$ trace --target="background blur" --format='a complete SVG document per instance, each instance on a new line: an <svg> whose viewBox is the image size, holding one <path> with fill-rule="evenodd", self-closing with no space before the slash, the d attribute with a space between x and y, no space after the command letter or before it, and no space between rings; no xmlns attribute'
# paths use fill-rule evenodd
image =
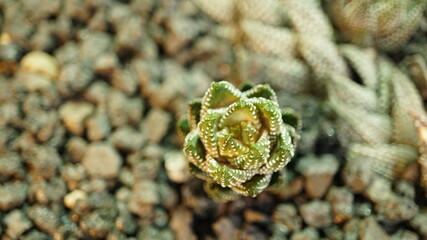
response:
<svg viewBox="0 0 427 240"><path fill-rule="evenodd" d="M425 100L427 96L427 13L425 0L214 0L30 0L0 0L0 231L1 239L265 239L427 239L427 147ZM186 112L187 102L195 97L201 97L212 81L227 80L237 86L245 82L268 83L275 89L282 107L292 107L301 113L303 127L296 157L286 168L287 178L283 188L275 194L264 193L255 198L242 198L229 203L217 203L208 198L202 189L202 182L189 174L186 161L180 149L182 141L176 134L175 124Z"/></svg>

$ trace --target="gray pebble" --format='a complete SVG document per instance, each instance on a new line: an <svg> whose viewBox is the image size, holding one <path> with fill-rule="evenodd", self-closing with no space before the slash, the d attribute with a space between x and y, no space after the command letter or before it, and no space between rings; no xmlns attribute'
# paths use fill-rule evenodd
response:
<svg viewBox="0 0 427 240"><path fill-rule="evenodd" d="M410 221L410 226L412 226L425 240L427 237L427 214L425 211L419 213L411 220Z"/></svg>
<svg viewBox="0 0 427 240"><path fill-rule="evenodd" d="M79 186L80 181L82 181L86 176L85 170L83 166L80 164L67 164L63 166L62 166L60 172L61 170L61 175L62 177L65 181L67 185L68 189L73 190L78 188Z"/></svg>
<svg viewBox="0 0 427 240"><path fill-rule="evenodd" d="M161 160L158 158L148 158L144 156L143 151L149 147L147 146L148 147L144 147L142 151L139 151L128 155L127 160L127 162L131 165L131 169L133 176L135 180L146 179L154 180L157 177L160 170L161 164Z"/></svg>
<svg viewBox="0 0 427 240"><path fill-rule="evenodd" d="M132 128L125 126L117 128L112 134L111 137L111 141L115 148L119 149L120 150L133 152L138 150L142 148L146 141L146 136L144 135L140 132Z"/></svg>
<svg viewBox="0 0 427 240"><path fill-rule="evenodd" d="M111 128L108 117L106 113L102 111L99 111L93 115L86 120L86 124L87 134L88 139L92 141L97 141L102 140L108 136L110 134Z"/></svg>
<svg viewBox="0 0 427 240"><path fill-rule="evenodd" d="M30 171L35 177L39 176L46 179L50 178L56 175L59 167L62 163L61 157L58 153L56 148L49 146L45 145L41 145L31 149L30 151L25 153L23 157L26 164L30 167Z"/></svg>
<svg viewBox="0 0 427 240"><path fill-rule="evenodd" d="M118 127L124 125L126 125L128 121L128 112L127 108L128 104L128 99L123 92L120 91L113 88L109 91L107 101L107 110L110 121L112 126L114 127Z"/></svg>
<svg viewBox="0 0 427 240"><path fill-rule="evenodd" d="M83 94L83 96L85 99L93 104L95 104L99 107L103 107L105 108L107 103L107 99L110 87L108 84L103 81L95 81L95 82L91 84L88 88Z"/></svg>
<svg viewBox="0 0 427 240"><path fill-rule="evenodd" d="M0 153L0 182L2 182L8 179L13 178L18 179L22 179L24 175L24 170L22 166L22 161L18 154L13 152L8 152L4 153Z"/></svg>
<svg viewBox="0 0 427 240"><path fill-rule="evenodd" d="M162 239L163 240L173 240L174 238L173 231L168 228L164 229L166 228L161 229L156 227L152 225L147 225L142 227L141 226L140 230L137 235L137 239L152 240Z"/></svg>
<svg viewBox="0 0 427 240"><path fill-rule="evenodd" d="M53 235L53 234L57 233L57 228L59 227L60 223L58 216L48 208L37 205L33 205L28 211L28 216L34 223L39 229L43 231Z"/></svg>
<svg viewBox="0 0 427 240"><path fill-rule="evenodd" d="M374 239L379 240L390 240L390 238L377 222L373 216L371 216L364 219L359 223L360 227L359 234L359 239L362 240Z"/></svg>
<svg viewBox="0 0 427 240"><path fill-rule="evenodd" d="M178 207L172 212L171 217L170 224L175 233L175 239L180 240L196 240L197 238L192 229L191 226L193 222L193 216L192 212L184 207Z"/></svg>
<svg viewBox="0 0 427 240"><path fill-rule="evenodd" d="M304 222L310 226L315 227L324 227L329 226L332 222L331 211L331 207L329 203L325 201L317 200L315 200L301 205L299 209Z"/></svg>
<svg viewBox="0 0 427 240"><path fill-rule="evenodd" d="M105 53L101 55L96 59L96 60L93 67L95 72L106 76L111 76L111 75L117 67L119 61L116 54L114 53Z"/></svg>
<svg viewBox="0 0 427 240"><path fill-rule="evenodd" d="M131 235L135 233L138 227L138 226L134 218L124 202L119 201L118 200L117 205L119 211L119 215L115 221L115 227L120 231L126 234L127 234Z"/></svg>
<svg viewBox="0 0 427 240"><path fill-rule="evenodd" d="M88 144L83 138L75 136L72 137L67 140L66 148L67 150L71 156L72 160L75 162L81 162L81 161L83 158L88 146Z"/></svg>
<svg viewBox="0 0 427 240"><path fill-rule="evenodd" d="M62 202L62 197L66 194L67 190L65 181L61 178L57 177L52 177L48 181L42 180L38 181L32 180L29 189L28 197L30 201L38 203L42 205L47 205L50 203L58 203Z"/></svg>
<svg viewBox="0 0 427 240"><path fill-rule="evenodd" d="M20 239L25 240L45 240L50 239L48 234L35 230L32 230L23 237Z"/></svg>
<svg viewBox="0 0 427 240"><path fill-rule="evenodd" d="M80 226L83 232L90 237L93 238L99 239L106 238L110 231L113 227L113 224L109 221L107 221L104 217L97 213L89 213L82 218L80 222Z"/></svg>
<svg viewBox="0 0 427 240"><path fill-rule="evenodd" d="M302 230L303 231L296 232L291 235L290 240L315 240L319 239L319 234L317 230L311 227L308 227Z"/></svg>
<svg viewBox="0 0 427 240"><path fill-rule="evenodd" d="M165 168L167 172L169 179L177 183L183 183L185 182L191 177L188 168L188 163L185 157L182 152L183 151L169 151L171 152L167 152L164 156L165 164Z"/></svg>
<svg viewBox="0 0 427 240"><path fill-rule="evenodd" d="M376 212L381 219L386 221L396 223L409 220L413 218L418 212L419 206L411 199L395 196L394 196L385 200L377 202L375 205Z"/></svg>
<svg viewBox="0 0 427 240"><path fill-rule="evenodd" d="M370 184L374 177L374 173L368 168L366 167L364 162L362 161L348 161L343 170L341 173L346 185L355 193L360 193L367 188L369 184Z"/></svg>
<svg viewBox="0 0 427 240"><path fill-rule="evenodd" d="M273 216L273 218L272 216L274 222L279 223L285 226L287 230L287 231L294 232L301 230L302 222L301 218L298 214L297 210L295 206L291 204L279 204L274 211Z"/></svg>
<svg viewBox="0 0 427 240"><path fill-rule="evenodd" d="M88 147L82 160L82 163L85 168L87 173L92 176L100 176L106 178L113 178L118 176L119 170L122 164L122 158L112 146L106 143L98 142L94 142L96 143L91 143Z"/></svg>
<svg viewBox="0 0 427 240"><path fill-rule="evenodd" d="M21 210L15 209L6 215L4 219L4 222L7 227L5 233L8 238L12 239L16 239L20 237L25 231L32 227L32 222L25 216Z"/></svg>
<svg viewBox="0 0 427 240"><path fill-rule="evenodd" d="M330 203L332 207L333 221L334 223L339 224L348 220L352 218L353 212L353 206L354 196L348 188L342 187L337 187L333 186L329 191L326 198L329 203Z"/></svg>
<svg viewBox="0 0 427 240"><path fill-rule="evenodd" d="M235 240L238 235L238 230L235 225L231 219L224 216L220 218L214 223L213 223L212 227L218 239L227 240Z"/></svg>
<svg viewBox="0 0 427 240"><path fill-rule="evenodd" d="M79 102L69 101L60 106L59 113L61 118L64 123L65 127L72 133L79 136L83 135L85 127L83 122L93 113L94 109L93 105L86 102Z"/></svg>
<svg viewBox="0 0 427 240"><path fill-rule="evenodd" d="M304 186L306 194L311 198L319 198L323 196L326 192L331 184L334 176L338 168L338 161L334 155L325 155L318 157L312 155L308 155L298 160L296 168L300 173L302 173L305 179Z"/></svg>
<svg viewBox="0 0 427 240"><path fill-rule="evenodd" d="M149 112L145 118L141 125L141 129L148 137L149 141L153 142L154 143L158 143L162 140L166 133L169 127L169 125L172 120L171 116L167 113L161 110L161 109L154 108L149 111Z"/></svg>
<svg viewBox="0 0 427 240"><path fill-rule="evenodd" d="M308 227L301 231L293 233L290 239L291 240L315 240L319 239L319 233L316 231L317 230L311 227Z"/></svg>
<svg viewBox="0 0 427 240"><path fill-rule="evenodd" d="M65 97L69 97L74 95L84 90L89 84L93 80L94 74L91 69L87 65L82 62L76 61L77 62L72 62L62 65L58 80L56 84L58 91L61 95Z"/></svg>
<svg viewBox="0 0 427 240"><path fill-rule="evenodd" d="M408 230L401 229L399 230L391 236L391 240L419 240L419 237L415 232Z"/></svg>

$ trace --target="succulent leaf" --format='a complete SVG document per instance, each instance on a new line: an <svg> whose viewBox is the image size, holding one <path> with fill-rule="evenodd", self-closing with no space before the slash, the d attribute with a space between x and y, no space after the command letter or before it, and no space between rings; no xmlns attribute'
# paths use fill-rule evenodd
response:
<svg viewBox="0 0 427 240"><path fill-rule="evenodd" d="M201 166L201 165L205 160L205 154L203 146L199 135L195 129L194 131L190 132L186 137L183 149L185 154L188 158L189 162L199 167Z"/></svg>
<svg viewBox="0 0 427 240"><path fill-rule="evenodd" d="M235 186L244 182L250 179L255 173L252 171L248 171L239 169L235 169L221 164L210 156L207 154L207 173L218 183L223 187L230 187Z"/></svg>
<svg viewBox="0 0 427 240"><path fill-rule="evenodd" d="M201 99L195 99L188 104L188 121L190 126L192 130L197 128L197 125L200 121L201 102Z"/></svg>
<svg viewBox="0 0 427 240"><path fill-rule="evenodd" d="M403 73L396 69L395 69L392 80L392 84L394 96L395 101L392 107L393 125L394 126L393 133L393 138L396 143L407 144L416 148L418 144L418 138L415 126L414 120L410 114L413 112L419 114L421 118L427 118L421 97L417 91L415 85Z"/></svg>
<svg viewBox="0 0 427 240"><path fill-rule="evenodd" d="M271 180L272 174L266 174L264 175L256 175L251 179L243 184L232 187L233 190L238 193L244 196L248 196L253 197L257 196L260 193L269 185Z"/></svg>
<svg viewBox="0 0 427 240"><path fill-rule="evenodd" d="M247 98L259 97L271 100L272 101L277 102L277 97L275 93L271 87L267 84L260 84L262 85L258 85L243 93Z"/></svg>
<svg viewBox="0 0 427 240"><path fill-rule="evenodd" d="M282 122L280 109L277 103L263 98L254 98L248 100L252 103L259 109L264 126L267 126L269 131L270 135L273 136L277 135L281 130L281 122Z"/></svg>
<svg viewBox="0 0 427 240"><path fill-rule="evenodd" d="M206 113L208 109L216 109L224 107L229 105L237 101L241 98L241 92L228 82L223 81L221 82L216 82L212 83L210 88L207 91L203 98L202 102L202 106L200 114L202 118Z"/></svg>
<svg viewBox="0 0 427 240"><path fill-rule="evenodd" d="M355 144L351 145L347 155L348 160L351 161L357 159L365 161L370 169L378 174L391 179L400 176L405 169L408 165L416 160L418 156L418 152L413 148L407 145L395 144Z"/></svg>
<svg viewBox="0 0 427 240"><path fill-rule="evenodd" d="M217 132L218 128L217 124L219 120L222 115L220 113L216 112L210 112L199 122L198 127L203 144L208 154L209 154L214 157L219 157L218 150L218 139Z"/></svg>

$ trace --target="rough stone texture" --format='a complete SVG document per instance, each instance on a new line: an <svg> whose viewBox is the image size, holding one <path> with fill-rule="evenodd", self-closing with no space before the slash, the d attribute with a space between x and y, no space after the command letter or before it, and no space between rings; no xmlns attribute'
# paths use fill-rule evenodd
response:
<svg viewBox="0 0 427 240"><path fill-rule="evenodd" d="M374 173L368 168L364 165L363 161L351 161L346 164L344 169L342 172L342 176L344 180L346 185L351 188L354 193L360 193L367 188L369 184L370 184L374 177Z"/></svg>
<svg viewBox="0 0 427 240"><path fill-rule="evenodd" d="M381 227L377 222L374 217L371 216L366 218L360 222L359 239L363 240L374 239L383 240L387 240L392 239L387 234Z"/></svg>
<svg viewBox="0 0 427 240"><path fill-rule="evenodd" d="M58 171L59 167L62 163L60 156L55 148L44 145L38 146L32 149L28 152L24 154L24 158L26 163L30 168L32 174L36 177L49 178L55 176Z"/></svg>
<svg viewBox="0 0 427 240"><path fill-rule="evenodd" d="M60 107L59 112L60 116L64 123L66 128L71 132L76 135L81 136L84 131L84 121L94 110L94 106L86 102L76 102L68 101Z"/></svg>
<svg viewBox="0 0 427 240"><path fill-rule="evenodd" d="M333 177L338 169L338 162L335 156L331 155L324 155L320 157L316 157L311 155L306 156L306 157L299 159L297 166L297 170L302 173L305 179L304 186L305 191L310 198L320 198L325 194L332 182Z"/></svg>
<svg viewBox="0 0 427 240"><path fill-rule="evenodd" d="M319 233L313 228L310 227L306 228L301 231L293 233L290 239L291 240L312 240L319 239Z"/></svg>
<svg viewBox="0 0 427 240"><path fill-rule="evenodd" d="M218 239L228 240L232 240L236 238L238 233L236 227L233 223L231 219L224 217L222 217L212 225L212 227Z"/></svg>
<svg viewBox="0 0 427 240"><path fill-rule="evenodd" d="M5 223L7 227L5 233L7 238L15 239L19 238L24 232L32 227L32 222L25 216L21 210L16 209L7 214L4 219L4 223Z"/></svg>
<svg viewBox="0 0 427 240"><path fill-rule="evenodd" d="M352 218L353 210L353 206L354 196L349 189L346 188L332 187L329 191L327 195L327 201L332 205L333 221L334 223L339 224L348 220Z"/></svg>
<svg viewBox="0 0 427 240"><path fill-rule="evenodd" d="M175 239L180 240L196 240L197 238L194 234L191 228L191 224L193 223L193 219L192 212L185 208L180 207L182 208L178 208L173 211L170 223L172 229L174 230L175 234Z"/></svg>
<svg viewBox="0 0 427 240"><path fill-rule="evenodd" d="M297 210L295 206L291 204L281 204L276 207L272 217L274 222L282 224L286 226L287 230L292 232L295 231L300 231L302 222L301 218L298 214Z"/></svg>
<svg viewBox="0 0 427 240"><path fill-rule="evenodd" d="M77 201L87 199L87 193L81 190L77 189L73 191L64 196L64 204L67 208L71 209L74 208L75 205Z"/></svg>
<svg viewBox="0 0 427 240"><path fill-rule="evenodd" d="M149 180L142 180L138 182L133 186L133 191L131 195L128 203L128 207L131 212L140 216L144 217L151 216L153 213L152 205L159 204L161 200L159 194L159 184L153 181Z"/></svg>
<svg viewBox="0 0 427 240"><path fill-rule="evenodd" d="M315 227L325 227L331 224L332 222L331 211L331 207L329 203L324 201L316 200L309 202L302 205L301 205L299 209L304 222L310 226Z"/></svg>
<svg viewBox="0 0 427 240"><path fill-rule="evenodd" d="M58 75L59 70L58 69L58 63L55 58L44 52L38 51L34 51L25 55L21 61L21 68L26 71L31 72L35 72L45 76L51 79L55 79Z"/></svg>
<svg viewBox="0 0 427 240"><path fill-rule="evenodd" d="M40 206L35 205L29 209L28 212L28 216L34 223L37 227L46 232L50 234L55 234L57 231L60 224L60 222L58 216L48 208Z"/></svg>
<svg viewBox="0 0 427 240"><path fill-rule="evenodd" d="M168 129L171 119L170 115L163 111L159 109L154 108L150 110L141 126L142 131L148 136L149 141L153 142L154 143L158 143L162 140Z"/></svg>
<svg viewBox="0 0 427 240"><path fill-rule="evenodd" d="M0 185L0 196L2 196L0 199L0 210L5 211L7 211L22 205L26 198L28 186L27 183L21 182L9 182L2 185Z"/></svg>
<svg viewBox="0 0 427 240"><path fill-rule="evenodd" d="M105 139L110 133L111 129L111 128L107 114L103 112L97 112L86 120L87 137L92 141L97 141Z"/></svg>
<svg viewBox="0 0 427 240"><path fill-rule="evenodd" d="M78 137L75 136L75 137L70 138L66 146L67 150L70 154L72 158L72 160L76 162L80 162L82 159L86 151L88 143L82 138Z"/></svg>
<svg viewBox="0 0 427 240"><path fill-rule="evenodd" d="M410 225L425 239L427 238L427 225L425 224L427 221L427 213L425 212L420 212L410 221Z"/></svg>
<svg viewBox="0 0 427 240"><path fill-rule="evenodd" d="M113 178L118 176L120 166L122 165L122 158L112 146L107 143L97 142L98 143L93 143L89 145L87 150L82 160L82 163L86 170L89 175L94 176L100 176L106 178Z"/></svg>
<svg viewBox="0 0 427 240"><path fill-rule="evenodd" d="M12 177L15 178L22 178L24 173L24 170L22 166L21 160L18 154L10 152L4 154L0 154L0 182Z"/></svg>
<svg viewBox="0 0 427 240"><path fill-rule="evenodd" d="M172 152L168 152L164 155L165 161L165 166L169 179L177 183L183 183L187 181L190 177L190 174L187 165L187 161L181 151L170 151Z"/></svg>
<svg viewBox="0 0 427 240"><path fill-rule="evenodd" d="M120 150L133 152L138 150L142 148L146 141L146 136L140 132L132 128L128 127L121 127L117 129L112 133L111 138L112 143L115 147L116 148Z"/></svg>
<svg viewBox="0 0 427 240"><path fill-rule="evenodd" d="M394 240L417 240L419 239L418 235L414 232L407 230L405 230L401 229L391 236L391 239Z"/></svg>

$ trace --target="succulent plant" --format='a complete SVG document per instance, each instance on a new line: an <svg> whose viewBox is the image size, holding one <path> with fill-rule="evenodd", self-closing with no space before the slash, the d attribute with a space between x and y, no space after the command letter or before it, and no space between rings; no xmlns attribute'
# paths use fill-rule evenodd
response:
<svg viewBox="0 0 427 240"><path fill-rule="evenodd" d="M345 0L329 0L327 4L330 8L332 17L337 26L345 38L356 44L366 46L373 46L385 51L393 51L403 46L416 30L422 21L423 11L426 5L426 1L420 0L381 0L377 1L363 0L357 0L353 1Z"/></svg>
<svg viewBox="0 0 427 240"><path fill-rule="evenodd" d="M188 118L179 123L179 130L182 134L186 134L183 150L188 160L190 172L200 179L205 180L205 190L214 200L225 201L235 199L240 195L254 197L267 188L280 183L283 168L293 157L298 137L297 131L301 125L297 113L291 109L280 110L275 93L269 85L246 85L240 90L227 82L213 82L202 99L196 99L189 103Z"/></svg>

